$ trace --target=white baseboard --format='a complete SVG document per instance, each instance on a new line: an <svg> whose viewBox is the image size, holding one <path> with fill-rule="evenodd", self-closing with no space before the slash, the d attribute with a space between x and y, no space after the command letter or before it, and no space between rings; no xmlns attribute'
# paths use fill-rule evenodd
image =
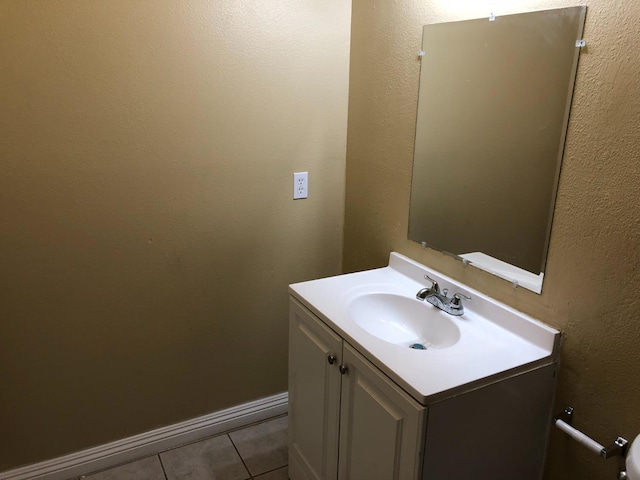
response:
<svg viewBox="0 0 640 480"><path fill-rule="evenodd" d="M203 416L99 446L43 462L0 473L0 480L66 480L131 461L135 459L154 454L233 429L239 428L266 419L287 413L288 394L286 392L240 405Z"/></svg>

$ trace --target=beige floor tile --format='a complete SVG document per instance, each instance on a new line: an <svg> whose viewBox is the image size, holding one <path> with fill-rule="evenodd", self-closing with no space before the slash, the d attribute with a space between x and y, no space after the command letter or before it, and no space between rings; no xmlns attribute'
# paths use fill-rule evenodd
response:
<svg viewBox="0 0 640 480"><path fill-rule="evenodd" d="M254 480L288 480L288 467L285 466L276 470L254 477Z"/></svg>
<svg viewBox="0 0 640 480"><path fill-rule="evenodd" d="M229 433L232 440L251 474L255 476L287 465L287 417L285 416Z"/></svg>
<svg viewBox="0 0 640 480"><path fill-rule="evenodd" d="M145 458L100 472L83 477L88 480L165 480L163 469L157 455Z"/></svg>
<svg viewBox="0 0 640 480"><path fill-rule="evenodd" d="M218 436L162 453L160 455L168 480L247 480L250 476L227 435Z"/></svg>

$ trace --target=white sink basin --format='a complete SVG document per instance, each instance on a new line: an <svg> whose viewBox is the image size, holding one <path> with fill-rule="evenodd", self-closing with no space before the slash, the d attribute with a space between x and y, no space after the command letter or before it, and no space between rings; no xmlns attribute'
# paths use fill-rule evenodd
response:
<svg viewBox="0 0 640 480"><path fill-rule="evenodd" d="M360 295L350 301L348 307L348 312L356 324L369 333L387 342L420 350L444 349L457 343L460 339L460 330L454 322L452 317L430 305L413 298L398 295L382 293Z"/></svg>

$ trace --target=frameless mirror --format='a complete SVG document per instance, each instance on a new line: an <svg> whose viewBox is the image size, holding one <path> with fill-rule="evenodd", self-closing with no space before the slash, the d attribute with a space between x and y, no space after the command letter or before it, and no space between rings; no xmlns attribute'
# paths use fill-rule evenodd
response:
<svg viewBox="0 0 640 480"><path fill-rule="evenodd" d="M586 10L583 6L424 26L408 239L457 256L465 261L539 293L541 289L562 156Z"/></svg>

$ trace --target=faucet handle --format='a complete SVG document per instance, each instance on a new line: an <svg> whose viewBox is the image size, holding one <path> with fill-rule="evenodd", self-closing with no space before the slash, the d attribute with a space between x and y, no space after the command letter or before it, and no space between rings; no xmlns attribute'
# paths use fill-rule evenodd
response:
<svg viewBox="0 0 640 480"><path fill-rule="evenodd" d="M455 293L452 298L452 304L455 306L461 306L461 300L463 299L467 300L471 300L471 297L465 295L460 293Z"/></svg>
<svg viewBox="0 0 640 480"><path fill-rule="evenodd" d="M432 287L431 288L437 292L440 293L440 288L438 282L427 275L425 273L424 278L432 283Z"/></svg>

